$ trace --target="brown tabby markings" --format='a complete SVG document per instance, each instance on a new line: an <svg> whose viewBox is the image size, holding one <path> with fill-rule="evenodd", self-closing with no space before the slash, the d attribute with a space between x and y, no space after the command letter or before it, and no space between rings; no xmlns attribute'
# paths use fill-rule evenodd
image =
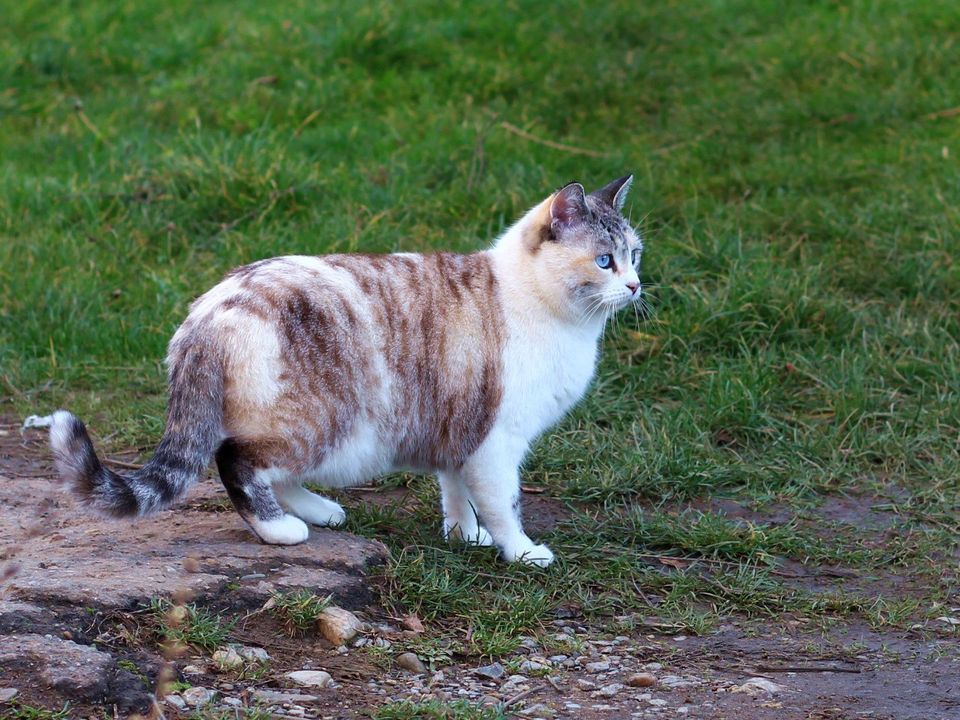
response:
<svg viewBox="0 0 960 720"><path fill-rule="evenodd" d="M478 446L491 428L502 397L503 316L496 280L486 253L464 256L441 253L422 256L329 256L312 260L322 263L322 273L286 258L261 261L233 271L226 277L237 279L237 288L217 304L217 310L184 327L184 346L190 336L230 335L245 317L274 328L278 341L279 393L266 404L248 396L249 367L233 367L226 372L224 427L227 436L236 438L239 452L257 468L278 467L302 474L317 466L361 424L375 425L378 438L395 438L388 454L395 464L415 468L458 468ZM224 312L229 310L241 315L224 328ZM172 353L172 367L177 368L181 359ZM332 272L341 280L329 282Z"/></svg>

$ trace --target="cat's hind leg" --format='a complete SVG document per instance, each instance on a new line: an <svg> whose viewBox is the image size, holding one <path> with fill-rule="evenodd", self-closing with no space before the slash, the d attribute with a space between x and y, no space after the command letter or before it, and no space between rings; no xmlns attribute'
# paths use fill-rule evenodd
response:
<svg viewBox="0 0 960 720"><path fill-rule="evenodd" d="M221 479L233 504L241 516L262 541L269 544L290 545L301 543L307 539L309 532L306 524L300 519L284 512L277 499L270 482L276 478L276 470L255 467L250 449L231 440L226 440L216 453L216 462Z"/></svg>
<svg viewBox="0 0 960 720"><path fill-rule="evenodd" d="M295 481L276 485L274 490L281 505L291 513L306 522L320 527L335 527L343 524L346 517L345 512L339 504L329 499L307 490Z"/></svg>
<svg viewBox="0 0 960 720"><path fill-rule="evenodd" d="M449 471L438 473L444 518L443 530L445 538L460 540L470 544L486 546L493 545L493 538L479 522L479 514L460 473Z"/></svg>

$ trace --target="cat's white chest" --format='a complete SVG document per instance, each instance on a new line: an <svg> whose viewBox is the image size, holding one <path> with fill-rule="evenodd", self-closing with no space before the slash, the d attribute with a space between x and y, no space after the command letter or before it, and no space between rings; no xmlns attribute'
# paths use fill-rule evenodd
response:
<svg viewBox="0 0 960 720"><path fill-rule="evenodd" d="M504 400L500 419L509 431L530 440L558 421L583 397L595 373L598 349L597 333L590 329L561 327L557 328L540 328L541 332L524 332L522 328L514 328L504 353Z"/></svg>

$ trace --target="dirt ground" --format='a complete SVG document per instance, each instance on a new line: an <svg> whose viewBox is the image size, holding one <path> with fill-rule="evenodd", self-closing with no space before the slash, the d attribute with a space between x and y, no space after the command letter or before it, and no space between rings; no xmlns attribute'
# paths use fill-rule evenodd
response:
<svg viewBox="0 0 960 720"><path fill-rule="evenodd" d="M70 717L122 717L150 711L160 670L168 666L175 682L218 692L204 717L234 717L244 705L267 704L275 717L367 718L390 699L435 699L506 704L508 717L610 719L660 717L831 720L858 718L909 720L960 719L960 652L955 639L932 636L921 630L879 633L859 623L814 623L788 618L728 622L704 637L663 636L652 623L622 635L577 617L543 618L546 631L573 649L563 652L529 637L515 658L503 658L503 677L477 675L478 662L453 660L420 674L399 669L388 649L411 632L381 608L367 578L371 568L385 561L386 549L378 543L343 533L313 530L309 543L290 549L257 544L234 513L225 511L218 482L200 483L185 505L133 525L96 519L80 510L54 477L42 434L21 435L14 418L5 418L0 431L0 699L18 691L12 702L0 705L0 717L21 717L14 708L27 705L55 710L70 702ZM165 660L157 642L141 630L142 620L152 598L179 596L238 618L230 641L267 650L272 661L260 671L219 671L207 655L187 654ZM303 587L327 595L368 623L360 647L336 648L317 634L291 639L261 606L273 592ZM331 674L334 684L321 689L295 688L285 673L318 668ZM168 718L191 717L197 711L162 700L156 707ZM656 679L651 686L632 686L641 671ZM896 582L896 578L876 578L872 582Z"/></svg>

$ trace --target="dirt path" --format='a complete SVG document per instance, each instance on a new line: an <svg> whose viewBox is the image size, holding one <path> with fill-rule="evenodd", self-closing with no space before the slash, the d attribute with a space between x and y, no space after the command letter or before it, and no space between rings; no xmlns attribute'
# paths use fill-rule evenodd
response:
<svg viewBox="0 0 960 720"><path fill-rule="evenodd" d="M364 718L388 701L406 698L506 705L508 717L553 718L851 718L960 719L960 656L956 642L912 633L882 633L853 624L812 624L780 618L768 623L734 622L705 637L664 636L643 624L628 632L587 625L579 618L545 618L542 636L525 638L520 652L495 664L439 658L434 667L418 674L398 667L398 650L413 632L379 608L367 577L370 568L384 561L386 551L381 544L344 533L314 530L309 543L292 549L257 544L233 512L227 512L216 482L201 483L184 506L133 525L96 519L82 512L53 478L42 435L22 436L10 418L0 428L0 703L16 690L13 700L0 705L1 718L19 704L58 710L68 700L76 718L116 710L118 717L151 710L159 673L168 667L173 692L156 706L168 717L189 717L196 711L190 704L211 697L202 718L257 705L270 709L275 717ZM226 669L211 660L211 649L166 657L150 602L160 598L188 600L235 620L228 642L267 651L269 663L250 660ZM262 605L273 593L306 588L354 612L366 625L352 646L335 647L315 632L291 639ZM323 669L333 677L323 688L298 687L288 672Z"/></svg>

